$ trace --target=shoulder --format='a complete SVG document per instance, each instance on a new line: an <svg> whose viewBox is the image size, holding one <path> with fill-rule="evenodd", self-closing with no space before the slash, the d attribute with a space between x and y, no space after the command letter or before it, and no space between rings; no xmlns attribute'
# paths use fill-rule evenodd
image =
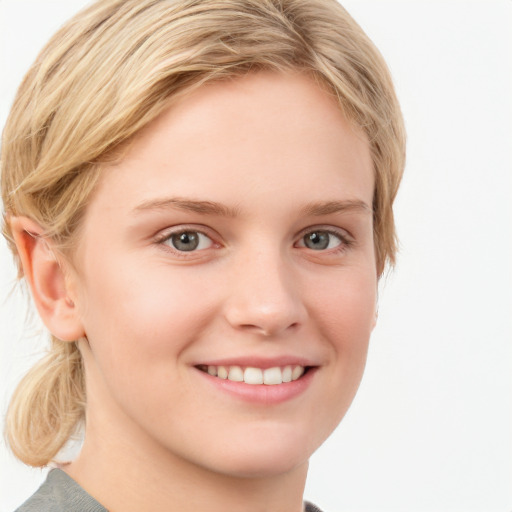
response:
<svg viewBox="0 0 512 512"><path fill-rule="evenodd" d="M93 498L76 482L64 472L59 469L53 469L48 475L46 480L34 494L24 503L14 512L109 512ZM319 508L309 502L304 502L304 512L322 512Z"/></svg>
<svg viewBox="0 0 512 512"><path fill-rule="evenodd" d="M93 498L76 482L63 471L59 469L53 469L48 475L46 480L36 492L14 512L106 512L108 511Z"/></svg>
<svg viewBox="0 0 512 512"><path fill-rule="evenodd" d="M304 512L323 512L318 507L311 503L307 501L305 501L304 504Z"/></svg>

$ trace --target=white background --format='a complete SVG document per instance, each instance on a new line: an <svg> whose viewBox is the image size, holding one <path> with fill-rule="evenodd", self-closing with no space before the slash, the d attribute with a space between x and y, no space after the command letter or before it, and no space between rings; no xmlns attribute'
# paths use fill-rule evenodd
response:
<svg viewBox="0 0 512 512"><path fill-rule="evenodd" d="M329 512L343 511L412 512L512 512L512 500L512 42L512 2L508 0L348 0L343 3L381 50L393 73L406 120L409 140L407 170L396 208L401 251L396 271L381 283L379 324L373 336L367 370L357 399L340 427L313 458L305 496ZM65 19L86 3L82 0L0 0L0 125L4 123L16 87L41 46ZM44 341L28 334L38 332L33 321L27 328L24 297L18 293L9 296L16 275L5 243L0 246L0 409L2 416L15 383L43 349ZM0 512L10 512L36 489L45 474L16 462L3 443L0 447Z"/></svg>

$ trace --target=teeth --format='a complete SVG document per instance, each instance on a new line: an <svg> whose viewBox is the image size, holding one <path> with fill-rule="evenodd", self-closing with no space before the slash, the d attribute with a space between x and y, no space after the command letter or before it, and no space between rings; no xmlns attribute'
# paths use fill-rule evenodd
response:
<svg viewBox="0 0 512 512"><path fill-rule="evenodd" d="M244 373L241 367L237 366L232 366L229 368L228 379L229 380L239 382L243 382L244 380Z"/></svg>
<svg viewBox="0 0 512 512"><path fill-rule="evenodd" d="M248 384L262 384L264 383L263 374L262 370L258 368L249 367L245 369L244 376L244 382Z"/></svg>
<svg viewBox="0 0 512 512"><path fill-rule="evenodd" d="M304 367L300 366L295 366L292 371L292 380L296 380L299 378L303 375L305 370Z"/></svg>
<svg viewBox="0 0 512 512"><path fill-rule="evenodd" d="M278 367L274 367L272 368L268 368L263 371L263 378L264 384L271 385L276 385L282 383L282 370Z"/></svg>
<svg viewBox="0 0 512 512"><path fill-rule="evenodd" d="M249 367L243 368L235 365L227 367L223 366L216 366L211 365L199 368L212 376L236 382L245 382L246 384L257 385L265 384L266 385L276 385L297 380L304 374L305 370L303 366L295 366L275 367L264 369Z"/></svg>

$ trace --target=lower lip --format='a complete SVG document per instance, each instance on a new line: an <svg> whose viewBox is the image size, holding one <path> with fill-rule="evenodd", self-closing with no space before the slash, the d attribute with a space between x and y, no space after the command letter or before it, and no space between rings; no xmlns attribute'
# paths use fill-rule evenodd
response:
<svg viewBox="0 0 512 512"><path fill-rule="evenodd" d="M238 399L256 404L271 405L283 403L296 397L305 392L311 383L317 368L310 368L303 376L296 380L291 382L273 385L257 385L247 384L243 382L237 382L219 378L197 369L197 370L207 382L216 387L219 391L224 392Z"/></svg>

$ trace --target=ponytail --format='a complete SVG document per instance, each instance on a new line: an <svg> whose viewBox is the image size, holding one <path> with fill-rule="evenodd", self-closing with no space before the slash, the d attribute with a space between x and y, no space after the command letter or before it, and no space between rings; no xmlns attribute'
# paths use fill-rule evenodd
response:
<svg viewBox="0 0 512 512"><path fill-rule="evenodd" d="M76 343L64 342L52 336L51 351L44 357L26 374L17 387L9 405L6 419L5 436L10 447L15 456L26 464L36 467L45 466L52 461L77 428L84 416L85 410L85 393L84 370L81 354Z"/></svg>

